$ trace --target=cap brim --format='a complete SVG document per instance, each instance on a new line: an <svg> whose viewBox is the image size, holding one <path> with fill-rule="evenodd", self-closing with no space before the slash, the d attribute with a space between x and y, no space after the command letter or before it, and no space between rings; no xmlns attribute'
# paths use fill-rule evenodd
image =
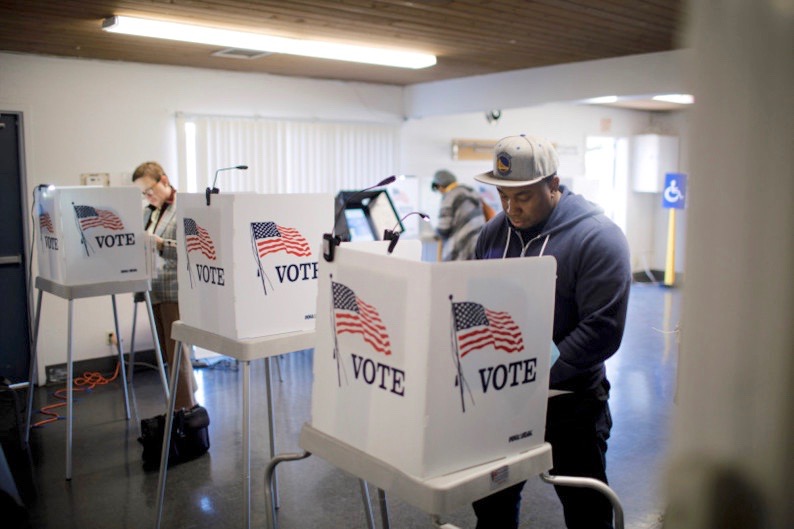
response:
<svg viewBox="0 0 794 529"><path fill-rule="evenodd" d="M507 180L503 178L495 178L492 170L491 171L474 176L474 179L483 183L503 187L519 187L531 185L540 182L546 177L542 176L534 179L521 181L511 180Z"/></svg>

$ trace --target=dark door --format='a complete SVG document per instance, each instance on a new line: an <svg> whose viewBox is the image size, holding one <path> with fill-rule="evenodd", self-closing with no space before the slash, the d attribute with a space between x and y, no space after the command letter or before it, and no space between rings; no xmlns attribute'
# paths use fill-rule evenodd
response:
<svg viewBox="0 0 794 529"><path fill-rule="evenodd" d="M0 113L0 120L0 262L0 376L8 378L14 383L27 381L30 351L29 309L26 279L25 230L24 223L27 217L23 209L22 141L22 114Z"/></svg>

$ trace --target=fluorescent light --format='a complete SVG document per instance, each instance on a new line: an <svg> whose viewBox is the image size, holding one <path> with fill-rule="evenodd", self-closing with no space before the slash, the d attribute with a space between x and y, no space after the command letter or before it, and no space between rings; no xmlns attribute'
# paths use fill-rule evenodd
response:
<svg viewBox="0 0 794 529"><path fill-rule="evenodd" d="M425 68L436 64L436 57L430 54L379 48L271 36L257 33L244 32L164 21L121 16L111 16L103 21L102 29L110 32L226 47L230 47L267 52L306 56L310 57L416 69Z"/></svg>
<svg viewBox="0 0 794 529"><path fill-rule="evenodd" d="M605 104L614 103L618 101L618 97L613 95L611 96L604 96L592 98L584 100L584 104Z"/></svg>
<svg viewBox="0 0 794 529"><path fill-rule="evenodd" d="M652 97L653 100L673 103L684 104L694 104L694 96L687 94L668 94L666 95L659 95Z"/></svg>

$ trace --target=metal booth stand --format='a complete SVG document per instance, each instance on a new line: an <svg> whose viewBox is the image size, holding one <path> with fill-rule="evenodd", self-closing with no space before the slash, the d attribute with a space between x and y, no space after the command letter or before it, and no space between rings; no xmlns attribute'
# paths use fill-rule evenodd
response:
<svg viewBox="0 0 794 529"><path fill-rule="evenodd" d="M441 529L458 529L454 525L443 522L441 516L467 506L477 500L537 475L545 482L554 485L595 489L605 495L613 507L615 529L624 529L623 509L616 493L603 482L590 478L548 475L548 471L552 468L551 444L545 443L523 453L441 476L425 480L409 475L378 459L314 428L306 423L301 430L299 446L306 451L302 453L281 454L273 458L266 469L265 490L267 529L279 529L273 497L273 475L278 464L284 461L293 461L303 459L315 454L338 468L358 477L361 482L361 492L369 529L376 528L366 483L372 483L377 487L381 517L381 528L390 529L389 515L386 500L386 492L393 493L404 501L429 514L434 528Z"/></svg>
<svg viewBox="0 0 794 529"><path fill-rule="evenodd" d="M275 453L274 420L272 397L270 365L271 357L314 347L315 330L290 332L257 338L238 340L228 338L176 321L172 327L172 337L177 343L174 365L171 369L169 382L171 396L167 409L164 437L161 454L157 498L157 509L156 528L161 528L171 433L173 421L177 379L181 360L181 347L188 344L229 356L242 363L243 371L243 395L242 432L244 507L244 528L250 528L251 510L250 453L250 362L254 360L265 359L267 406L269 425L270 457Z"/></svg>
<svg viewBox="0 0 794 529"><path fill-rule="evenodd" d="M71 480L72 476L73 376L73 343L74 299L111 295L115 331L117 338L117 349L125 407L126 419L130 420L130 411L125 370L123 364L123 348L117 314L115 294L144 292L155 348L155 354L166 399L168 399L168 391L162 357L159 346L149 292L150 279L105 282L90 284L68 286L38 276L34 284L38 290L30 367L28 401L26 423L25 443L28 442L31 423L34 384L37 374L37 344L43 294L45 291L64 299L68 300L68 311L67 368L66 387L67 391L66 432L66 480Z"/></svg>

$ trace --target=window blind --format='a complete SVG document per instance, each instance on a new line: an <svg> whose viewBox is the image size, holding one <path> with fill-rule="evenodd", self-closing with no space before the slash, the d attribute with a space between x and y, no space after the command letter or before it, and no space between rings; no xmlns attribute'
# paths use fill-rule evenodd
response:
<svg viewBox="0 0 794 529"><path fill-rule="evenodd" d="M212 185L217 169L239 165L248 165L248 171L234 170L219 173L216 185L222 192L249 191L264 193L302 193L327 192L335 194L341 189L359 189L370 186L389 175L398 174L399 146L399 126L390 124L327 122L230 117L190 116L179 114L177 120L180 155L180 174L185 175L186 191L199 192Z"/></svg>

